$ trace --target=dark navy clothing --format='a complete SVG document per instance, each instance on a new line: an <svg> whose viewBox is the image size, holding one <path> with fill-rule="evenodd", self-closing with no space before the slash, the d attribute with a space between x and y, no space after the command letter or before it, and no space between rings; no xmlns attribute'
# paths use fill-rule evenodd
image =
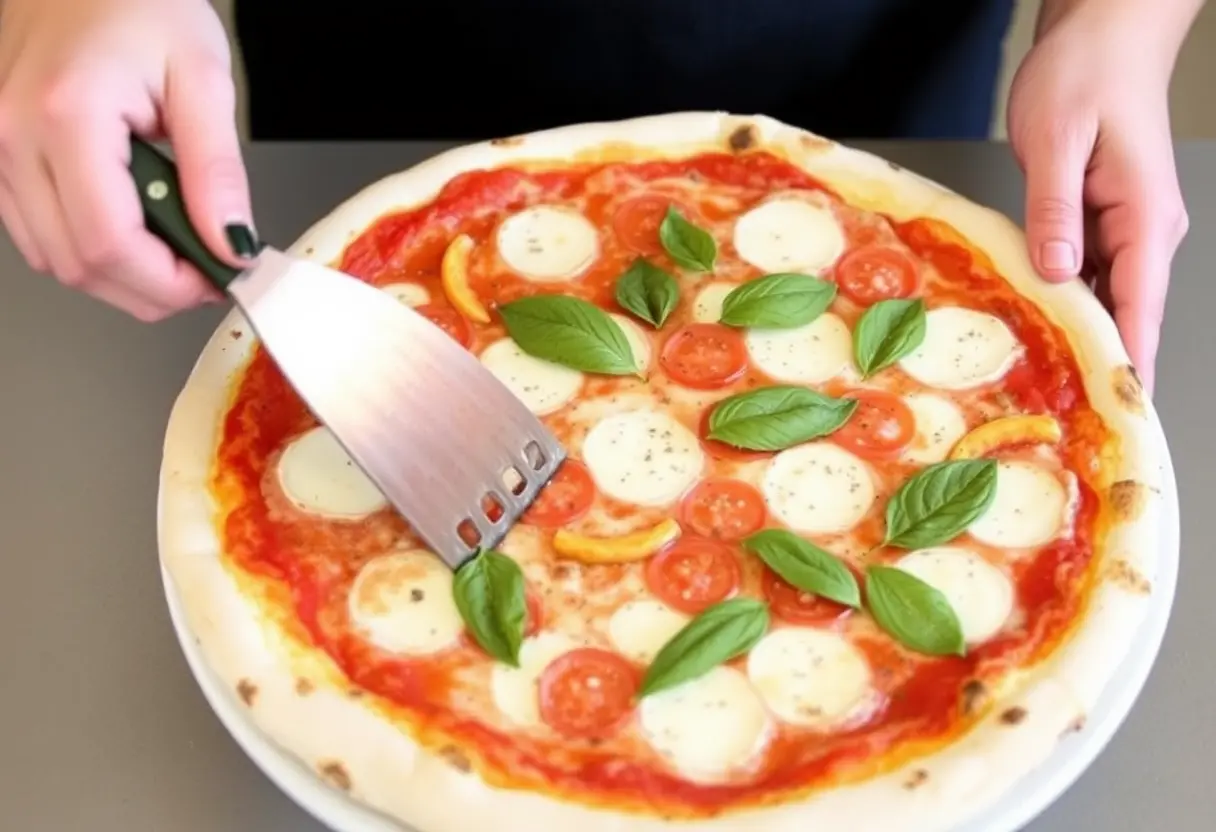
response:
<svg viewBox="0 0 1216 832"><path fill-rule="evenodd" d="M347 2L334 13L307 13L308 5L237 0L237 34L248 75L251 133L258 139L479 139L569 124L692 109L712 109L765 114L834 138L982 138L988 135L1004 36L1012 15L1013 0L426 0L422 2Z"/></svg>

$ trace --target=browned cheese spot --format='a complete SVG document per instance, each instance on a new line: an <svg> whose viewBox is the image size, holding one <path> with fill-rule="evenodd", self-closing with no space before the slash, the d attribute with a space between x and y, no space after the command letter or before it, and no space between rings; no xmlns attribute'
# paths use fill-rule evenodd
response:
<svg viewBox="0 0 1216 832"><path fill-rule="evenodd" d="M1135 520L1143 510L1147 502L1150 490L1147 486L1132 480L1123 480L1115 483L1111 486L1109 494L1111 504L1117 521L1122 522L1129 522Z"/></svg>
<svg viewBox="0 0 1216 832"><path fill-rule="evenodd" d="M1023 722L1028 714L1026 708L1016 706L1007 709L1000 715L1000 719L1003 724L1010 726L1015 726Z"/></svg>
<svg viewBox="0 0 1216 832"><path fill-rule="evenodd" d="M252 707L256 699L258 692L257 686L247 679L241 679L235 687L240 698L247 707Z"/></svg>
<svg viewBox="0 0 1216 832"><path fill-rule="evenodd" d="M929 773L924 769L915 769L904 783L904 788L908 790L915 790L925 783L929 778Z"/></svg>
<svg viewBox="0 0 1216 832"><path fill-rule="evenodd" d="M451 745L442 747L439 751L439 756L446 762L454 768L463 773L469 773L472 769L472 764L466 753Z"/></svg>
<svg viewBox="0 0 1216 832"><path fill-rule="evenodd" d="M1149 595L1152 590L1151 582L1137 570L1121 558L1114 558L1110 562L1106 572L1110 581L1123 590L1135 595Z"/></svg>
<svg viewBox="0 0 1216 832"><path fill-rule="evenodd" d="M741 152L750 149L758 144L754 126L750 124L745 124L740 126L731 132L728 138L728 145L731 150L735 152Z"/></svg>
<svg viewBox="0 0 1216 832"><path fill-rule="evenodd" d="M302 677L296 678L295 686L295 690L298 695L302 697L310 695L314 690L314 686L311 681Z"/></svg>
<svg viewBox="0 0 1216 832"><path fill-rule="evenodd" d="M975 716L988 705L988 690L982 681L973 679L967 682L962 689L962 698L961 705L964 716Z"/></svg>
<svg viewBox="0 0 1216 832"><path fill-rule="evenodd" d="M1128 364L1116 368L1113 374L1113 388L1115 396L1122 406L1134 414L1143 415L1145 411L1143 396L1143 387L1134 367Z"/></svg>
<svg viewBox="0 0 1216 832"><path fill-rule="evenodd" d="M524 139L522 136L512 136L510 137L505 137L492 139L489 143L493 146L500 147L510 147L517 146L523 143Z"/></svg>
<svg viewBox="0 0 1216 832"><path fill-rule="evenodd" d="M318 769L321 775L333 786L343 791L349 791L353 785L349 774L342 763L338 761L328 761L319 764Z"/></svg>

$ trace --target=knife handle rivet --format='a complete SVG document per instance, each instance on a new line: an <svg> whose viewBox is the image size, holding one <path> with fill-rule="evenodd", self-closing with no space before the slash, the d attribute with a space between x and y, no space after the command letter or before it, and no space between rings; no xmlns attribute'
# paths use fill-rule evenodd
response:
<svg viewBox="0 0 1216 832"><path fill-rule="evenodd" d="M164 180L154 180L147 185L146 190L148 197L154 200L161 200L168 196L169 192L169 186Z"/></svg>

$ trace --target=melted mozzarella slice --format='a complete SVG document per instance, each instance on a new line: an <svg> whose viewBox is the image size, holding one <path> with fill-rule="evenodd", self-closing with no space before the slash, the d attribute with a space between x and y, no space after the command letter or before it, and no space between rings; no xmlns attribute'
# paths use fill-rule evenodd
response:
<svg viewBox="0 0 1216 832"><path fill-rule="evenodd" d="M281 454L277 468L279 484L287 498L302 511L337 519L352 519L362 517L384 507L387 503L382 493L354 462L329 430L323 427L317 427L294 440Z"/></svg>
<svg viewBox="0 0 1216 832"><path fill-rule="evenodd" d="M769 464L762 477L762 489L769 507L777 518L792 529L806 533L823 533L846 532L858 524L867 514L875 498L875 487L867 466L860 459L834 444L827 442L813 442L778 453Z"/></svg>
<svg viewBox="0 0 1216 832"><path fill-rule="evenodd" d="M552 631L544 631L523 641L519 656L519 667L514 667L498 662L494 664L491 676L491 694L496 706L511 722L522 727L533 727L541 724L538 697L539 678L547 666L558 657L580 646L579 642L564 634Z"/></svg>
<svg viewBox="0 0 1216 832"><path fill-rule="evenodd" d="M558 281L576 276L586 269L597 256L599 248L597 229L580 213L571 209L548 205L539 205L524 210L510 217L501 224L497 236L497 245L500 256L509 267L526 278L542 282Z"/></svg>
<svg viewBox="0 0 1216 832"><path fill-rule="evenodd" d="M953 447L968 431L963 412L949 400L932 394L917 393L905 396L904 401L913 415L915 424L915 436L903 453L905 461L925 465L945 460Z"/></svg>
<svg viewBox="0 0 1216 832"><path fill-rule="evenodd" d="M1065 522L1069 503L1069 495L1064 485L1055 474L1031 462L1017 460L998 463L995 496L990 506L969 528L971 535L982 542L1005 548L1017 548L1038 546L1053 540L1060 532Z"/></svg>
<svg viewBox="0 0 1216 832"><path fill-rule="evenodd" d="M600 491L618 500L644 506L661 506L673 502L699 478L704 464L704 456L697 437L679 422L665 413L651 408L606 416L591 428L583 443L583 458Z"/></svg>
<svg viewBox="0 0 1216 832"><path fill-rule="evenodd" d="M623 315L613 313L609 316L619 325L629 344L637 366L641 370L646 370L651 366L652 354L650 339L646 332L635 322Z"/></svg>
<svg viewBox="0 0 1216 832"><path fill-rule="evenodd" d="M711 323L717 323L721 317L724 300L739 285L725 282L714 282L706 285L697 294L694 301L693 318L694 322Z"/></svg>
<svg viewBox="0 0 1216 832"><path fill-rule="evenodd" d="M367 562L361 569L352 585L348 598L349 615L356 628L373 644L392 653L419 655L433 653L455 644L465 627L453 598L453 573L437 558L426 550L411 550L382 556Z"/></svg>
<svg viewBox="0 0 1216 832"><path fill-rule="evenodd" d="M756 368L777 381L796 383L822 383L842 373L852 363L852 339L847 325L839 316L827 312L804 326L788 329L748 329L745 339L749 355Z"/></svg>
<svg viewBox="0 0 1216 832"><path fill-rule="evenodd" d="M748 657L747 672L754 686L771 711L788 723L819 728L831 727L847 723L872 709L876 697L871 685L870 666L865 656L846 639L837 634L813 628L787 627L770 632L753 649Z"/></svg>
<svg viewBox="0 0 1216 832"><path fill-rule="evenodd" d="M615 611L608 622L608 633L613 644L621 654L641 664L649 664L660 649L690 621L689 617L673 610L658 601L647 599L628 601Z"/></svg>
<svg viewBox="0 0 1216 832"><path fill-rule="evenodd" d="M926 318L926 334L921 346L900 361L900 365L907 374L926 385L949 390L968 389L999 380L1020 357L1022 349L1009 327L999 318L987 313L958 307L943 307L928 311Z"/></svg>
<svg viewBox="0 0 1216 832"><path fill-rule="evenodd" d="M965 640L971 644L977 644L990 638L1000 630L1012 612L1014 603L1014 586L1003 572L976 553L957 547L937 547L910 552L895 564L898 568L913 575L941 592L953 608L959 620Z"/></svg>
<svg viewBox="0 0 1216 832"><path fill-rule="evenodd" d="M424 305L430 302L430 294L427 289L416 283L406 282L384 285L383 290L404 305L411 307L416 307Z"/></svg>
<svg viewBox="0 0 1216 832"><path fill-rule="evenodd" d="M762 271L771 273L784 272L817 272L830 266L844 252L845 240L839 222L830 208L794 198L778 198L763 203L744 214L736 221L733 237L734 247L741 258Z"/></svg>
<svg viewBox="0 0 1216 832"><path fill-rule="evenodd" d="M583 374L578 371L528 355L511 338L503 338L486 347L481 354L480 359L484 366L535 414L544 415L558 410L574 398L582 387Z"/></svg>
<svg viewBox="0 0 1216 832"><path fill-rule="evenodd" d="M644 698L639 709L640 726L645 739L683 778L696 782L712 783L726 779L730 774L747 768L764 746L771 734L772 724L764 705L744 675L733 669L720 666L702 676L675 687Z"/></svg>

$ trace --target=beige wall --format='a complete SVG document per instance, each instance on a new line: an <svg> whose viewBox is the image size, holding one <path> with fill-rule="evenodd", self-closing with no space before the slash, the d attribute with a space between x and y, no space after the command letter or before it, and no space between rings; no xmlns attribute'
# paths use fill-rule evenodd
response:
<svg viewBox="0 0 1216 832"><path fill-rule="evenodd" d="M1216 138L1216 54L1216 2L1206 4L1180 56L1171 92L1172 117L1175 134L1178 138ZM1021 0L1006 42L1006 58L1000 81L1000 107L993 124L993 136L999 138L1005 138L1005 102L1014 71L1031 44L1034 20L1041 0ZM232 0L213 0L231 33ZM237 78L241 122L244 126L244 86L238 60Z"/></svg>

